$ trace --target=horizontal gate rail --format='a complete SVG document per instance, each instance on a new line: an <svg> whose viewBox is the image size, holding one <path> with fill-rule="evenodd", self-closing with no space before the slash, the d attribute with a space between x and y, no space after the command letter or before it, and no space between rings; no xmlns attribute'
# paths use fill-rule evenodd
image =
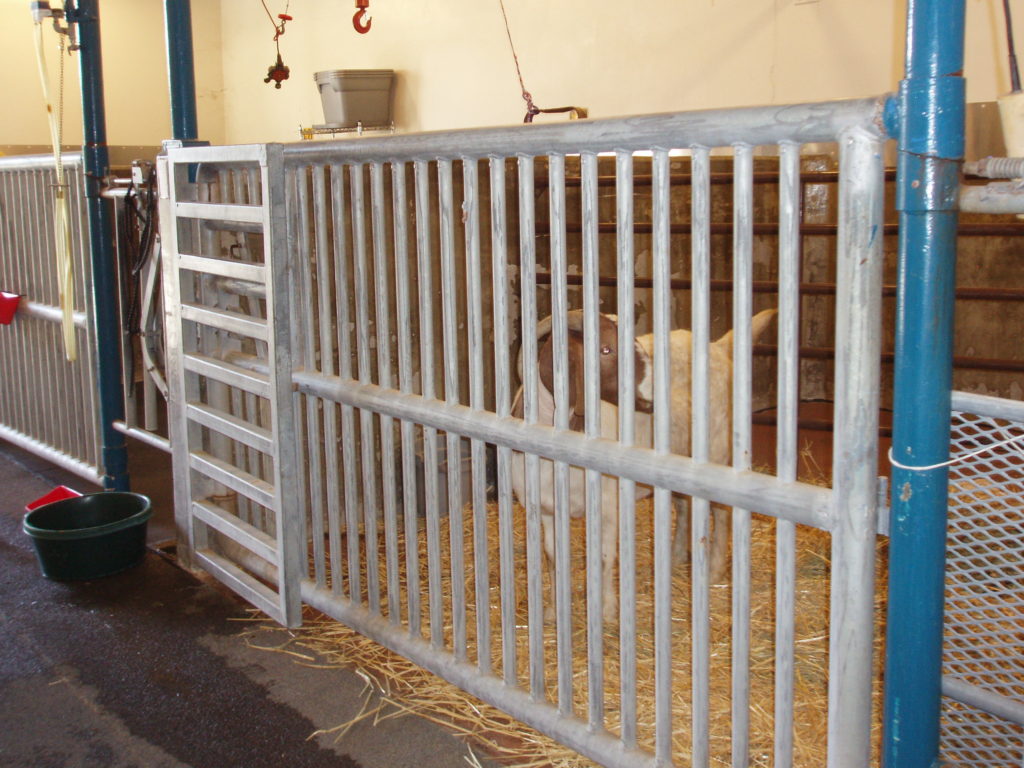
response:
<svg viewBox="0 0 1024 768"><path fill-rule="evenodd" d="M783 482L762 473L740 471L714 464L702 464L682 455L658 455L651 449L625 447L617 442L588 438L579 433L558 430L512 418L501 418L489 412L433 401L418 395L406 394L372 385L326 377L300 369L292 375L300 391L347 405L438 429L497 444L519 451L526 451L568 464L583 465L638 482L746 508L773 517L785 518L799 524L830 530L833 524L832 490L801 482Z"/></svg>
<svg viewBox="0 0 1024 768"><path fill-rule="evenodd" d="M753 146L777 144L786 141L802 143L833 142L843 132L853 127L866 127L883 136L882 120L886 102L885 98L868 98L822 103L712 110L554 124L432 132L348 141L306 143L285 146L285 164L291 167L313 163L433 160L443 157L462 158L484 158L494 156L569 154L610 151L648 151L655 147L726 146L739 142Z"/></svg>

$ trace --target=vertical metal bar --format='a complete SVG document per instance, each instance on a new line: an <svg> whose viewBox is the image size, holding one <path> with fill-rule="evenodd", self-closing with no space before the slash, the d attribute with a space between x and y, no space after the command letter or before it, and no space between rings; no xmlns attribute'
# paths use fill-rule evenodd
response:
<svg viewBox="0 0 1024 768"><path fill-rule="evenodd" d="M503 157L490 157L489 164L491 215L491 237L495 372L495 407L497 416L508 417L511 413L509 302L507 235L506 184L505 161ZM499 572L501 597L502 669L504 684L514 686L517 681L516 658L516 613L517 605L514 563L514 533L512 509L511 471L512 451L500 444L497 448L497 472L499 528Z"/></svg>
<svg viewBox="0 0 1024 768"><path fill-rule="evenodd" d="M278 546L277 557L280 621L291 628L302 622L300 579L307 568L306 539L301 505L296 490L297 464L294 414L292 397L293 351L288 344L291 321L291 295L295 288L292 283L288 253L286 186L282 145L272 144L264 148L265 156L260 172L263 190L265 260L269 274L266 295L267 323L270 330L268 348L273 398L271 404L272 431L277 439L274 476L275 530Z"/></svg>
<svg viewBox="0 0 1024 768"><path fill-rule="evenodd" d="M339 353L338 369L340 378L347 381L353 379L351 333L350 326L352 319L349 260L350 254L347 232L351 219L351 213L345 199L345 166L336 165L331 167L331 183L334 243L334 257L337 337ZM359 545L359 524L357 490L357 460L355 441L355 409L348 405L341 405L342 463L347 552L348 596L353 603L361 602L362 590ZM341 594L341 573L339 569L337 581L331 586L335 594Z"/></svg>
<svg viewBox="0 0 1024 768"><path fill-rule="evenodd" d="M519 200L522 321L523 398L524 420L529 424L536 424L538 417L537 343L536 254L536 223L534 199L534 157L521 154L518 158L518 194ZM544 654L542 568L540 509L540 460L536 454L528 453L525 455L527 592L528 612L529 688L534 701L545 700L544 683Z"/></svg>
<svg viewBox="0 0 1024 768"><path fill-rule="evenodd" d="M393 387L391 356L391 309L389 277L393 269L393 262L389 263L387 250L385 209L387 199L384 193L384 163L374 162L371 166L371 215L374 262L378 383L382 387L389 389ZM381 414L380 418L382 479L384 506L383 510L385 531L385 560L389 617L392 623L400 621L400 590L398 560L397 501L396 497L397 483L395 468L394 417Z"/></svg>
<svg viewBox="0 0 1024 768"><path fill-rule="evenodd" d="M187 467L189 459L189 436L185 417L185 405L191 378L184 370L183 357L191 348L190 340L182 326L180 309L187 292L181 282L178 261L181 246L178 223L173 213L179 192L180 169L167 158L158 158L161 195L159 205L162 247L162 277L164 300L165 328L168 380L168 427L173 461L176 466ZM190 471L174 473L173 479L174 491L176 537L178 544L178 556L186 567L192 567L194 548L193 530L190 523L191 487L192 475Z"/></svg>
<svg viewBox="0 0 1024 768"><path fill-rule="evenodd" d="M654 337L653 364L653 395L654 401L653 448L657 454L668 454L671 450L671 353L670 342L671 320L670 172L668 150L655 148L652 161L653 287L653 303L652 320ZM671 494L670 490L655 487L654 492L654 547L655 721L655 758L668 764L671 759L672 743L672 665Z"/></svg>
<svg viewBox="0 0 1024 768"><path fill-rule="evenodd" d="M328 243L329 225L334 208L328 205L326 170L324 166L318 165L313 169L317 279L319 319L320 369L325 376L333 376L335 372L334 354L336 338L332 328L333 315L332 306L333 261ZM342 470L338 453L338 405L331 401L322 400L323 437L325 457L327 528L331 586L337 595L342 577L340 516L341 489L338 474Z"/></svg>
<svg viewBox="0 0 1024 768"><path fill-rule="evenodd" d="M364 165L355 165L350 169L352 223L353 229L353 253L355 265L355 281L357 354L359 378L360 383L371 383L371 333L369 315L369 266L367 262L365 222ZM367 410L360 410L360 439L363 480L363 521L365 536L366 577L369 609L373 613L380 613L380 585L377 524L377 492L375 444L375 415Z"/></svg>
<svg viewBox="0 0 1024 768"><path fill-rule="evenodd" d="M481 411L484 407L483 316L480 253L480 213L478 168L476 160L463 159L463 174L466 265L467 326L469 361L470 407ZM491 674L491 658L488 536L487 519L485 443L474 438L471 443L472 494L474 537L474 584L476 611L477 664L481 674Z"/></svg>
<svg viewBox="0 0 1024 768"><path fill-rule="evenodd" d="M190 0L164 0L165 35L167 51L172 137L179 140L192 140L198 137L196 106Z"/></svg>
<svg viewBox="0 0 1024 768"><path fill-rule="evenodd" d="M429 164L423 160L414 163L419 299L421 383L422 396L426 399L435 399L435 384L434 352L432 252L430 236L430 178ZM428 585L431 643L436 650L443 646L443 613L441 570L441 550L439 526L437 431L434 427L423 426L424 477L427 524Z"/></svg>
<svg viewBox="0 0 1024 768"><path fill-rule="evenodd" d="M637 743L636 570L635 481L620 477L618 482L619 510L620 687L621 739L626 749L635 748ZM635 263L633 189L633 158L629 152L617 152L616 157L616 212L618 349L625 350L635 343L634 293ZM618 434L620 443L626 446L634 445L635 436L635 355L620 353L618 379L620 396Z"/></svg>
<svg viewBox="0 0 1024 768"><path fill-rule="evenodd" d="M777 425L777 474L780 480L793 483L797 478L797 458L799 378L800 194L800 145L789 142L780 145L779 230L779 335ZM793 738L796 547L795 523L779 518L776 523L776 635L775 640L774 767L790 768L793 758Z"/></svg>
<svg viewBox="0 0 1024 768"><path fill-rule="evenodd" d="M84 135L83 160L86 183L86 200L89 213L90 246L94 299L92 304L98 354L98 386L100 394L100 417L103 435L104 488L128 491L127 452L124 436L112 425L124 418L121 361L118 352L121 335L117 313L113 244L109 201L102 200L100 186L110 171L106 136L99 9L98 0L78 0L76 9L69 9L68 15L78 24Z"/></svg>
<svg viewBox="0 0 1024 768"><path fill-rule="evenodd" d="M959 162L964 152L964 1L917 0L908 6L906 75L900 86L899 108L898 201L900 235L892 456L904 466L940 466L948 457ZM928 470L893 469L888 602L890 616L900 617L887 623L887 640L884 763L892 768L934 764L938 757L948 469L940 467Z"/></svg>
<svg viewBox="0 0 1024 768"><path fill-rule="evenodd" d="M442 292L442 313L445 386L445 402L452 405L460 403L459 378L461 364L458 347L458 312L456 304L457 288L456 283L453 182L451 160L438 160L438 167ZM452 614L454 654L460 662L467 658L463 520L461 477L461 438L450 430L446 435L446 451Z"/></svg>
<svg viewBox="0 0 1024 768"><path fill-rule="evenodd" d="M306 167L294 170L295 186L299 193L293 225L298 231L292 233L292 244L298 247L293 263L298 279L295 282L298 289L295 298L297 323L292 324L291 330L297 354L301 348L302 364L307 370L317 370L317 328L314 321L313 252L308 224L316 212L310 211L309 181L312 180L314 201L318 179L315 170L321 170L319 180L322 182L322 169L315 169L312 175ZM324 514L321 506L324 499L322 482L322 441L320 435L320 397L295 394L296 403L305 403L306 461L298 479L303 490L301 495L307 505L312 539L314 580L320 588L326 586L326 561L324 548ZM300 413L296 412L296 423L300 431L303 420Z"/></svg>
<svg viewBox="0 0 1024 768"><path fill-rule="evenodd" d="M599 294L597 155L583 152L581 159L582 202L584 335L585 431L589 437L601 437L600 381ZM611 588L612 584L604 584L604 525L617 525L617 520L602 521L602 474L588 467L585 471L586 493L588 687L588 719L591 732L604 731L604 630L603 603L604 589Z"/></svg>
<svg viewBox="0 0 1024 768"><path fill-rule="evenodd" d="M564 430L569 429L568 381L570 373L567 369L567 284L565 159L563 155L551 154L548 159L549 192L551 300L551 331L555 414L554 428ZM554 531L545 531L545 538L554 537L554 580L552 588L556 612L558 708L563 717L573 714L572 620L570 522L570 489L569 468L566 462L552 462L554 489Z"/></svg>
<svg viewBox="0 0 1024 768"><path fill-rule="evenodd" d="M406 180L406 165L395 162L392 166L392 191L394 218L395 263L399 381L400 391L411 394L414 390L414 370L413 366L411 300L409 281L408 218ZM405 541L405 558L408 622L410 632L418 636L421 630L421 610L416 466L415 453L415 424L404 419L400 424L402 452L403 506Z"/></svg>
<svg viewBox="0 0 1024 768"><path fill-rule="evenodd" d="M709 355L710 335L711 226L710 150L704 146L692 147L691 215L692 227L691 242L692 280L691 303L692 362L691 383L691 454L695 461L707 461L710 456L710 373ZM691 585L692 678L691 685L692 705L691 746L693 766L706 766L709 760L710 714L710 577L708 553L710 539L710 502L707 498L690 497L692 574Z"/></svg>
<svg viewBox="0 0 1024 768"><path fill-rule="evenodd" d="M878 235L883 223L883 169L881 141L863 129L851 129L840 137L840 183L836 313L835 414L833 492L835 521L833 528L830 615L828 768L852 768L863 763L870 751L871 723L871 679L874 624L874 559L877 524L877 433L880 375L882 241Z"/></svg>
<svg viewBox="0 0 1024 768"><path fill-rule="evenodd" d="M733 324L733 375L732 462L735 469L746 470L751 467L752 426L752 355L751 322L752 312L753 178L752 147L737 143L734 147ZM733 508L733 550L732 579L733 585L732 704L733 722L732 758L734 768L749 765L750 619L750 568L751 520L749 511Z"/></svg>

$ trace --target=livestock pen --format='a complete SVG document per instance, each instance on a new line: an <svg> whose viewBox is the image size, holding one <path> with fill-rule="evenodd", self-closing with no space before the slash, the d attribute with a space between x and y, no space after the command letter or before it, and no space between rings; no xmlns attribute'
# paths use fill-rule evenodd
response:
<svg viewBox="0 0 1024 768"><path fill-rule="evenodd" d="M829 749L836 760L860 761L870 748L877 470L883 191L881 99L831 104L686 114L320 145L170 149L164 162L164 254L172 439L178 467L180 526L192 557L284 623L298 623L301 601L330 614L606 765L657 764L679 753L673 734L687 733L696 765L721 752L709 729L711 667L730 665L728 750L745 761L749 736L751 514L777 520L775 703L772 707L778 760L788 761L793 729L795 539L800 528L830 533ZM837 450L828 488L796 480L798 185L801 143L826 141L840 144L835 388ZM638 271L651 275L654 445L631 446L627 399L618 440L601 439L592 415L580 433L536 424L537 323L551 313L555 361L565 358L565 312L583 308L588 398L597 397L597 314L614 313L624 341L636 335L634 280ZM752 469L753 150L770 142L779 154L779 447L773 472ZM711 148L730 147L734 178L731 296L719 305L715 325L733 329L732 467L707 462L707 350L712 334L710 196ZM545 609L538 488L541 457L555 461L556 486L574 466L587 472L586 593L577 611L556 599L554 668L545 660ZM691 274L690 316L694 337L692 458L669 452L668 331L677 324L670 279L679 270ZM732 506L731 659L711 658L711 587L706 546L710 501ZM602 617L600 475L619 477L619 625L607 628ZM692 617L678 617L671 558L673 492L692 496ZM578 164L582 290L568 298L566 163ZM692 232L684 245L671 233L672 163L688 165ZM556 506L554 591L573 593L569 516ZM527 456L523 557L517 561L510 463L513 451ZM637 714L638 645L653 649L653 723L640 724ZM634 532L636 483L654 487L652 532L642 543ZM512 415L513 329L518 327L523 359L524 419ZM690 684L681 692L672 645L692 642ZM438 444L448 462L446 520L438 513ZM600 162L614 163L615 197L597 195ZM636 593L654 592L650 625L637 626ZM610 259L618 276L614 291L597 285L601 258ZM634 206L650 210L650 235L633 233ZM650 186L637 196L632 168L650 163ZM495 505L487 503L487 452L495 453ZM539 266L551 274L550 293L541 302L536 286ZM652 565L638 573L634 558L652 540ZM610 210L621 227L603 235L597 222ZM535 209L538 177L549 201L545 216ZM682 724L674 701L681 693L693 714ZM418 517L417 483L425 485L425 518ZM239 290L233 293L206 287L227 279ZM577 656L587 659L582 680L573 673ZM498 540L493 553L489 525L495 514ZM469 472L452 471L466 450ZM677 622L689 625L688 641L676 635ZM619 369L620 388L635 374ZM506 228L514 207L519 231ZM604 680L613 665L618 685ZM607 658L614 637L619 658Z"/></svg>
<svg viewBox="0 0 1024 768"><path fill-rule="evenodd" d="M929 765L942 730L943 756L970 765L1016 765L1020 755L1022 672L1011 650L1018 647L1020 550L1007 543L1019 529L1021 413L1014 401L950 393L953 280L963 97L957 61L962 9L922 3L899 96L314 143L168 148L158 162L170 441L174 460L180 560L208 570L280 623L295 628L312 609L338 621L603 765L867 765ZM835 402L819 452L804 450L809 398ZM732 380L712 391L711 341L732 332ZM712 458L712 399L728 403L728 459ZM708 542L730 527L730 570L714 580ZM688 448L673 447L679 391L689 393ZM672 331L692 332L692 362L673 359ZM767 308L779 311L765 338L754 339L751 320ZM690 563L672 546L682 521L690 523ZM948 466L950 408L956 420L953 469ZM602 359L618 352L609 393ZM819 195L831 220L807 218ZM585 514L572 518L582 479ZM516 492L511 474L521 461L525 480ZM645 333L651 348L623 355ZM897 138L898 172L885 170ZM613 343L599 337L610 321L618 330ZM636 427L650 417L650 442Z"/></svg>

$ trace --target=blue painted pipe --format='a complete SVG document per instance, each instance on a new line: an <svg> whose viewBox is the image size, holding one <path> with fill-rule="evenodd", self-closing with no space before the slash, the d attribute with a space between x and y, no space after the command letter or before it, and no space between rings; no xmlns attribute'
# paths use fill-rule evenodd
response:
<svg viewBox="0 0 1024 768"><path fill-rule="evenodd" d="M896 112L898 148L899 271L896 338L893 449L894 460L909 467L929 467L948 460L958 191L964 144L964 4L963 0L911 0L908 4L906 76L901 83ZM904 469L894 466L892 475L883 761L885 768L930 768L938 764L942 650L948 469L941 467L933 469Z"/></svg>
<svg viewBox="0 0 1024 768"><path fill-rule="evenodd" d="M106 489L129 491L125 437L113 427L114 422L124 418L124 397L121 360L121 331L119 322L111 205L101 197L102 184L110 172L106 133L98 2L94 0L78 0L65 3L68 20L78 24L79 53L84 135L83 153L93 286L94 321L97 335L99 406L102 429L104 474L103 485Z"/></svg>
<svg viewBox="0 0 1024 768"><path fill-rule="evenodd" d="M191 16L191 0L164 0L165 28L170 94L170 107L173 138L184 141L194 140L198 137Z"/></svg>

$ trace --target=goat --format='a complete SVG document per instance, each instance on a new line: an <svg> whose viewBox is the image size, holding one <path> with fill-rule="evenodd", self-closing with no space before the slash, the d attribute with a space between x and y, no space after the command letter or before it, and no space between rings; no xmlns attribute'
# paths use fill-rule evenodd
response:
<svg viewBox="0 0 1024 768"><path fill-rule="evenodd" d="M731 448L732 330L709 346L709 432L708 461L728 464ZM672 452L687 456L690 450L692 337L690 331L679 329L670 333ZM600 436L613 440L618 440L618 328L615 316L599 316L600 377ZM613 579L618 547L618 477L605 475L601 479L603 617L607 623L616 620L618 605ZM647 334L634 339L635 387L634 445L651 447L653 434L652 393L654 334ZM583 344L582 311L568 312L568 387L569 429L581 431L584 423ZM539 384L537 388L538 424L555 424L552 339L548 338L538 354ZM728 560L729 512L725 506L715 505L710 555L710 576L714 583L724 582ZM550 562L554 563L554 480L553 461L542 459L539 479L544 550ZM576 518L585 515L585 473L575 466L569 470L569 515ZM520 503L525 503L526 476L524 455L516 453L512 465L512 487ZM680 498L676 503L678 514L675 553L678 560L685 553L686 505ZM767 327L777 310L761 311L752 321L752 339L756 339ZM513 413L521 417L523 390L521 386L514 399ZM550 318L538 324L538 337L550 331ZM652 494L652 488L640 485L636 490L638 499Z"/></svg>

